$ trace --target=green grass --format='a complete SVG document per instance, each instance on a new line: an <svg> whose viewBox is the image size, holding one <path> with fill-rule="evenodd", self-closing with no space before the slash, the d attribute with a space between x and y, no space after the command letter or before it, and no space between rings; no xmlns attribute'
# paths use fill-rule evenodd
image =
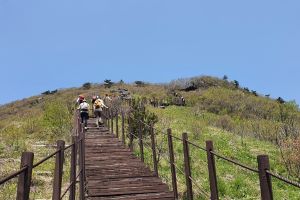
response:
<svg viewBox="0 0 300 200"><path fill-rule="evenodd" d="M263 141L250 137L244 137L243 139L235 134L218 129L207 125L207 119L212 118L211 114L205 113L201 117L193 115L193 110L189 107L178 107L172 106L165 109L157 109L149 107L150 111L156 113L160 119L156 127L164 133L157 132L157 143L160 144L164 157L168 157L167 142L165 134L168 127L172 128L173 135L180 137L183 132L187 132L190 141L200 146L205 147L205 140L213 140L215 151L222 155L257 169L257 155L265 154L270 156L271 170L285 174L284 166L281 164L280 153L275 145L269 142ZM258 174L243 169L226 161L216 158L216 163L218 182L219 193L222 199L260 199L260 192ZM206 156L206 152L198 149L190 145L190 152L192 172L192 176L196 183L193 188L197 199L202 199L201 190L209 191L209 187ZM273 183L274 199L298 199L300 194L300 190L276 180L273 177ZM176 164L183 172L183 157L182 142L173 138ZM169 164L166 159L161 159L159 165L160 175L164 180L170 184L170 171ZM184 176L177 169L178 181L178 185L180 196L183 197L186 189ZM152 163L151 151L145 148L146 161L151 167Z"/></svg>

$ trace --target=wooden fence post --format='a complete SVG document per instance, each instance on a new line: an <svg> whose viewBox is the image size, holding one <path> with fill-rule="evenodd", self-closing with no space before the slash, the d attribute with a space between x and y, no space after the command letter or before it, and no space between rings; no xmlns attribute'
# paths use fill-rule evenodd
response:
<svg viewBox="0 0 300 200"><path fill-rule="evenodd" d="M193 196L192 183L191 177L190 160L189 151L188 142L188 138L187 133L183 133L182 136L183 143L184 161L184 165L186 181L187 193L187 199L189 200L193 200Z"/></svg>
<svg viewBox="0 0 300 200"><path fill-rule="evenodd" d="M139 143L140 151L141 161L144 162L144 155L143 140L142 125L141 121L139 119L138 125L139 129L138 133L139 131Z"/></svg>
<svg viewBox="0 0 300 200"><path fill-rule="evenodd" d="M119 131L118 118L118 114L119 116L118 111L116 111L116 137L119 138Z"/></svg>
<svg viewBox="0 0 300 200"><path fill-rule="evenodd" d="M264 200L273 200L272 184L271 179L271 175L270 175L265 171L270 169L269 158L267 155L261 155L257 156L258 165L259 177L261 193L261 199Z"/></svg>
<svg viewBox="0 0 300 200"><path fill-rule="evenodd" d="M110 128L110 126L109 128L110 124L110 123L109 119L110 121L109 116L109 108L106 108L105 117L106 115L107 122L106 120L106 125L108 129L109 132Z"/></svg>
<svg viewBox="0 0 300 200"><path fill-rule="evenodd" d="M210 189L211 199L213 200L217 200L219 199L218 195L218 191L217 178L216 173L215 160L214 155L210 152L214 150L213 147L213 142L211 141L206 141L206 142L207 159L208 165L209 179L210 185Z"/></svg>
<svg viewBox="0 0 300 200"><path fill-rule="evenodd" d="M62 179L63 173L64 154L65 142L61 140L58 140L57 143L57 150L59 150L55 157L55 169L54 173L53 190L53 194L52 199L55 200L60 200L61 194Z"/></svg>
<svg viewBox="0 0 300 200"><path fill-rule="evenodd" d="M112 108L110 114L111 118L110 116L111 120L111 133L112 135L114 131L113 124L113 118L114 120L113 114L113 110Z"/></svg>
<svg viewBox="0 0 300 200"><path fill-rule="evenodd" d="M152 123L150 127L151 141L152 153L153 161L153 165L155 174L158 178L159 173L158 175L158 172L157 160L156 153L156 146L155 137L153 125Z"/></svg>
<svg viewBox="0 0 300 200"><path fill-rule="evenodd" d="M84 200L85 199L84 184L84 155L83 157L84 152L83 148L84 138L83 136L84 134L82 130L79 137L80 142L79 143L79 174L80 172L79 181L79 198L80 200Z"/></svg>
<svg viewBox="0 0 300 200"><path fill-rule="evenodd" d="M72 144L74 144L71 149L71 159L70 168L71 166L70 173L70 185L71 183L70 191L69 200L75 200L76 192L76 171L77 153L77 136L73 136L72 139Z"/></svg>
<svg viewBox="0 0 300 200"><path fill-rule="evenodd" d="M171 133L171 129L168 129L167 131L168 139L169 155L170 161L170 165L172 177L172 187L174 194L175 199L178 199L178 195L177 182L176 172L175 165L174 150L173 147L173 142Z"/></svg>
<svg viewBox="0 0 300 200"><path fill-rule="evenodd" d="M129 116L128 118L129 132L129 147L131 152L133 152L133 138L134 140L133 135L132 120Z"/></svg>
<svg viewBox="0 0 300 200"><path fill-rule="evenodd" d="M122 141L125 146L125 120L124 111L122 111Z"/></svg>
<svg viewBox="0 0 300 200"><path fill-rule="evenodd" d="M22 155L21 159L21 163L20 168L27 166L27 168L23 173L19 175L18 180L17 191L17 195L16 199L19 200L29 200L30 188L32 175L32 171L34 155L32 152L23 152Z"/></svg>

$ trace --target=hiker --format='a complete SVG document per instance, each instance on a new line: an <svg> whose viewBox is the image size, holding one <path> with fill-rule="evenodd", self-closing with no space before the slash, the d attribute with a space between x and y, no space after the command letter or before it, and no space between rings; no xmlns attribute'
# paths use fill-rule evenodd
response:
<svg viewBox="0 0 300 200"><path fill-rule="evenodd" d="M97 96L93 96L92 99L91 103L92 101L92 105L94 105L95 101L97 100ZM92 106L92 111L94 114L94 106ZM95 117L96 117L96 116L95 115Z"/></svg>
<svg viewBox="0 0 300 200"><path fill-rule="evenodd" d="M80 110L81 122L81 123L85 123L84 124L85 129L87 129L87 121L89 117L89 112L88 114L89 108L89 104L85 101L87 100L83 99L78 108Z"/></svg>
<svg viewBox="0 0 300 200"><path fill-rule="evenodd" d="M182 95L181 98L181 106L185 106L185 99Z"/></svg>
<svg viewBox="0 0 300 200"><path fill-rule="evenodd" d="M107 108L108 108L104 103L104 101L98 96L97 96L95 101L93 105L94 113L94 114L96 118L96 123L97 127L98 127L103 124L102 113L104 107Z"/></svg>
<svg viewBox="0 0 300 200"><path fill-rule="evenodd" d="M79 106L83 101L85 98L83 95L79 95L76 101Z"/></svg>

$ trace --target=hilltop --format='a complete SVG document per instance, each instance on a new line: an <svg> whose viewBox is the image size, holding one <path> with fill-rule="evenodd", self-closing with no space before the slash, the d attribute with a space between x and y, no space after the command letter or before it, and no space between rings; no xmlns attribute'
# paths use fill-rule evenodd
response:
<svg viewBox="0 0 300 200"><path fill-rule="evenodd" d="M146 109L158 117L156 127L164 131L168 127L173 128L174 134L180 135L184 131L188 132L191 139L203 146L206 139L213 139L218 149L226 155L248 164L255 164L256 154L267 154L271 156L271 162L276 171L289 176L294 180L299 181L300 173L299 161L300 147L300 114L298 105L294 102L286 102L281 98L273 99L266 95L261 95L250 89L240 87L238 81L229 81L225 75L223 79L207 76L191 78L175 80L165 84L153 84L137 81L131 84L127 84L122 81L116 84L107 79L104 84L85 83L79 88L73 88L43 92L43 94L10 103L0 107L0 155L0 164L4 166L0 170L1 177L19 166L19 158L22 151L32 151L37 152L36 159L48 154L52 149L47 148L55 143L59 139L70 140L70 133L72 129L72 119L75 108L75 101L78 95L82 94L88 99L95 95L109 94L113 96L118 96L126 90L126 98L135 98L147 102ZM247 186L256 180L247 176L242 178L235 177L234 173L228 172L229 166L222 164L219 170L223 173L229 173L225 178L219 177L222 196L233 198L229 194L243 198L249 197L251 193L247 190ZM47 174L53 166L49 165L40 169L43 179L35 179L34 182L37 187L37 196L42 195L47 182ZM281 196L288 195L291 199L298 193L292 188L286 188L282 186L277 195ZM252 196L257 197L259 188L252 186L253 192ZM161 162L160 169L163 174L166 163ZM159 105L158 107L152 106L150 102L156 101ZM163 150L163 136L158 135ZM185 98L185 105L181 105L181 97ZM231 182L230 187L226 186L226 182ZM200 166L199 173L204 173ZM181 192L184 193L184 188L180 188ZM196 161L194 167L199 167ZM5 188L7 192L12 188ZM205 182L203 187L208 187ZM175 149L180 153L180 149Z"/></svg>

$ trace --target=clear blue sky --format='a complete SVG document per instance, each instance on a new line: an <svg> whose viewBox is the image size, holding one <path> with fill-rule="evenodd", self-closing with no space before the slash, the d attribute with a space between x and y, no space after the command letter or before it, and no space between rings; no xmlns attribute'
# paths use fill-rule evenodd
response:
<svg viewBox="0 0 300 200"><path fill-rule="evenodd" d="M262 94L270 94L274 97L282 96L286 100L295 100L300 104L300 94L299 90L300 80L300 0L247 0L237 0L215 1L193 0L188 1L170 0L89 0L82 1L74 0L0 0L0 51L1 87L0 104L38 94L46 90L78 86L85 82L101 82L107 78L117 81L121 79L130 82L137 80L142 80L152 82L166 82L174 79L199 75L211 75L221 77L225 74L232 80L237 79L241 85L257 91Z"/></svg>

